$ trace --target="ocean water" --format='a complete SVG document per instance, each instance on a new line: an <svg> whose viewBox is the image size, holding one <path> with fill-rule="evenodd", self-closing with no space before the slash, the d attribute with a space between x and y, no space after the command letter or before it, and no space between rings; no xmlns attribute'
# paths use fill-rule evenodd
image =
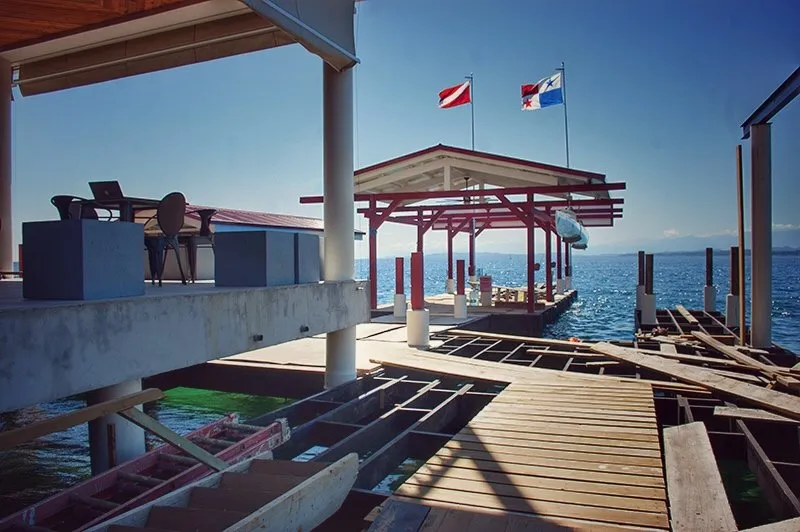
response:
<svg viewBox="0 0 800 532"><path fill-rule="evenodd" d="M544 336L555 338L574 336L584 339L629 340L633 334L633 309L637 271L637 255L593 256L574 251L573 285L578 291L578 298L569 310L545 330ZM0 516L12 513L90 476L87 428L85 424L0 453ZM229 412L238 412L244 420L289 404L285 399L185 389L167 391L167 398L149 406L147 412L178 433L189 432ZM702 307L705 261L704 254L656 254L654 265L654 290L659 308L680 304L693 309ZM795 335L800 325L800 253L775 253L773 261L773 337L775 342L800 354L800 337ZM478 273L491 275L495 285L520 286L525 284L526 268L523 254L477 254ZM79 397L39 405L0 415L0 430L6 430L82 407L84 403ZM441 294L445 290L446 259L445 255L429 255L425 262L425 294ZM379 259L378 282L379 303L386 304L392 301L394 286L394 258ZM717 309L724 309L724 298L728 291L728 254L718 253L715 257L714 281L718 289ZM368 268L366 259L357 262L357 277L366 279ZM543 272L537 272L537 283L544 280ZM406 291L410 284L408 270L406 266ZM148 439L148 446L157 443L152 439ZM467 259L457 253L456 258ZM544 262L540 255L536 262Z"/></svg>

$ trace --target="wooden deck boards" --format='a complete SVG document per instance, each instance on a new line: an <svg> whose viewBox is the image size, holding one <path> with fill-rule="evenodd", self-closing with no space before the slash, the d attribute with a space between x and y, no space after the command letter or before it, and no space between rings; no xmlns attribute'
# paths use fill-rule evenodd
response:
<svg viewBox="0 0 800 532"><path fill-rule="evenodd" d="M395 492L395 498L433 506L443 506L472 511L503 511L524 514L555 525L566 525L576 530L618 529L623 528L669 529L666 494L652 392L650 385L635 383L620 386L613 379L605 386L595 381L586 389L586 381L531 382L521 379L515 380L407 480Z"/></svg>

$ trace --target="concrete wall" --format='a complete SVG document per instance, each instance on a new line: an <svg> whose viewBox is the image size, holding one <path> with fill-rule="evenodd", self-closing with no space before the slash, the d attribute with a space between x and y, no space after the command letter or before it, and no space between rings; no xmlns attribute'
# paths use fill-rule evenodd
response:
<svg viewBox="0 0 800 532"><path fill-rule="evenodd" d="M122 299L49 305L28 305L23 301L17 307L0 306L0 413L137 378L141 378L296 339L350 327L369 320L369 300L365 282L343 281L263 288L223 289L200 286L152 289L144 296ZM263 335L263 339L255 340L253 335Z"/></svg>

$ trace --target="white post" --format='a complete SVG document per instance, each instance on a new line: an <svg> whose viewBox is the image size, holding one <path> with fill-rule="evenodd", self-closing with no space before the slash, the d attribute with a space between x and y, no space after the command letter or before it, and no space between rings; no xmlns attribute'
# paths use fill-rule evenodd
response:
<svg viewBox="0 0 800 532"><path fill-rule="evenodd" d="M405 294L395 294L394 297L393 312L393 316L399 318L405 318L407 309L407 302Z"/></svg>
<svg viewBox="0 0 800 532"><path fill-rule="evenodd" d="M557 279L556 282L556 294L559 295L563 295L564 291L564 280L562 279Z"/></svg>
<svg viewBox="0 0 800 532"><path fill-rule="evenodd" d="M637 285L636 288L636 306L635 310L641 310L642 306L642 298L645 294L645 286L643 285Z"/></svg>
<svg viewBox="0 0 800 532"><path fill-rule="evenodd" d="M407 345L410 347L421 348L423 349L429 347L430 342L429 338L430 322L430 318L429 309L422 309L416 310L412 309L407 312Z"/></svg>
<svg viewBox="0 0 800 532"><path fill-rule="evenodd" d="M459 319L463 319L467 318L467 299L465 294L456 294L454 297L454 318Z"/></svg>
<svg viewBox="0 0 800 532"><path fill-rule="evenodd" d="M12 72L11 65L0 57L0 271L11 271L13 262L13 233L11 195L12 183L12 162L11 158L12 146L11 120L12 104Z"/></svg>
<svg viewBox="0 0 800 532"><path fill-rule="evenodd" d="M455 280L450 278L449 277L446 281L446 293L449 294L454 294L455 292Z"/></svg>
<svg viewBox="0 0 800 532"><path fill-rule="evenodd" d="M716 309L716 305L717 291L715 286L711 285L712 286L704 286L704 310L707 312L714 312Z"/></svg>
<svg viewBox="0 0 800 532"><path fill-rule="evenodd" d="M737 328L740 326L739 317L739 295L727 294L726 300L725 326L731 328Z"/></svg>
<svg viewBox="0 0 800 532"><path fill-rule="evenodd" d="M325 281L354 280L355 267L354 238L354 210L353 117L353 73L351 68L341 72L323 62L323 132L324 226L325 240L323 273ZM326 335L326 362L325 385L328 388L356 379L356 326L331 332Z"/></svg>
<svg viewBox="0 0 800 532"><path fill-rule="evenodd" d="M752 183L751 204L752 236L751 251L751 346L758 348L771 348L771 301L772 275L771 198L771 141L770 124L751 125L751 179Z"/></svg>
<svg viewBox="0 0 800 532"><path fill-rule="evenodd" d="M145 453L145 438L143 429L116 414L112 414L89 422L89 439L92 475L97 475L115 466L133 459ZM142 391L141 380L136 379L105 388L94 390L87 395L87 403L90 405L118 398L122 396ZM113 436L113 441L109 443L109 436ZM137 409L142 409L140 404Z"/></svg>
<svg viewBox="0 0 800 532"><path fill-rule="evenodd" d="M654 294L643 294L641 300L641 315L640 324L643 326L653 326L657 324L656 303L656 298Z"/></svg>

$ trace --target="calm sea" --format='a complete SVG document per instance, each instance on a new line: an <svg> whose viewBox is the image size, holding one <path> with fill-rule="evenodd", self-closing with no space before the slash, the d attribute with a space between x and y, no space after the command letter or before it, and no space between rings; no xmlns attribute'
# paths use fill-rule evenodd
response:
<svg viewBox="0 0 800 532"><path fill-rule="evenodd" d="M574 336L586 339L626 340L632 338L632 316L637 270L636 255L600 256L585 255L575 251L573 255L574 265L573 285L579 292L579 298L557 322L547 327L545 336L559 338ZM0 516L8 514L84 479L90 474L86 425L81 425L0 454ZM158 402L149 412L176 432L186 433L234 410L244 419L275 409L287 403L282 399L183 389L168 391L166 399ZM691 309L702 308L705 255L701 254L663 254L655 256L654 290L659 308L681 304ZM800 325L800 253L775 253L773 260L773 337L775 342L800 354L800 337L796 333ZM477 254L479 273L491 275L495 285L520 286L525 283L525 257L521 255ZM8 429L81 407L85 404L77 398L29 407L16 412L0 414L0 430ZM445 288L446 259L444 255L426 256L425 269L426 294L441 294ZM394 258L379 260L379 303L391 303L394 286ZM723 309L729 280L728 255L716 254L714 278L718 289L718 308ZM356 276L367 278L367 262L359 260ZM543 274L537 271L537 282L543 281ZM406 290L410 286L406 271Z"/></svg>

